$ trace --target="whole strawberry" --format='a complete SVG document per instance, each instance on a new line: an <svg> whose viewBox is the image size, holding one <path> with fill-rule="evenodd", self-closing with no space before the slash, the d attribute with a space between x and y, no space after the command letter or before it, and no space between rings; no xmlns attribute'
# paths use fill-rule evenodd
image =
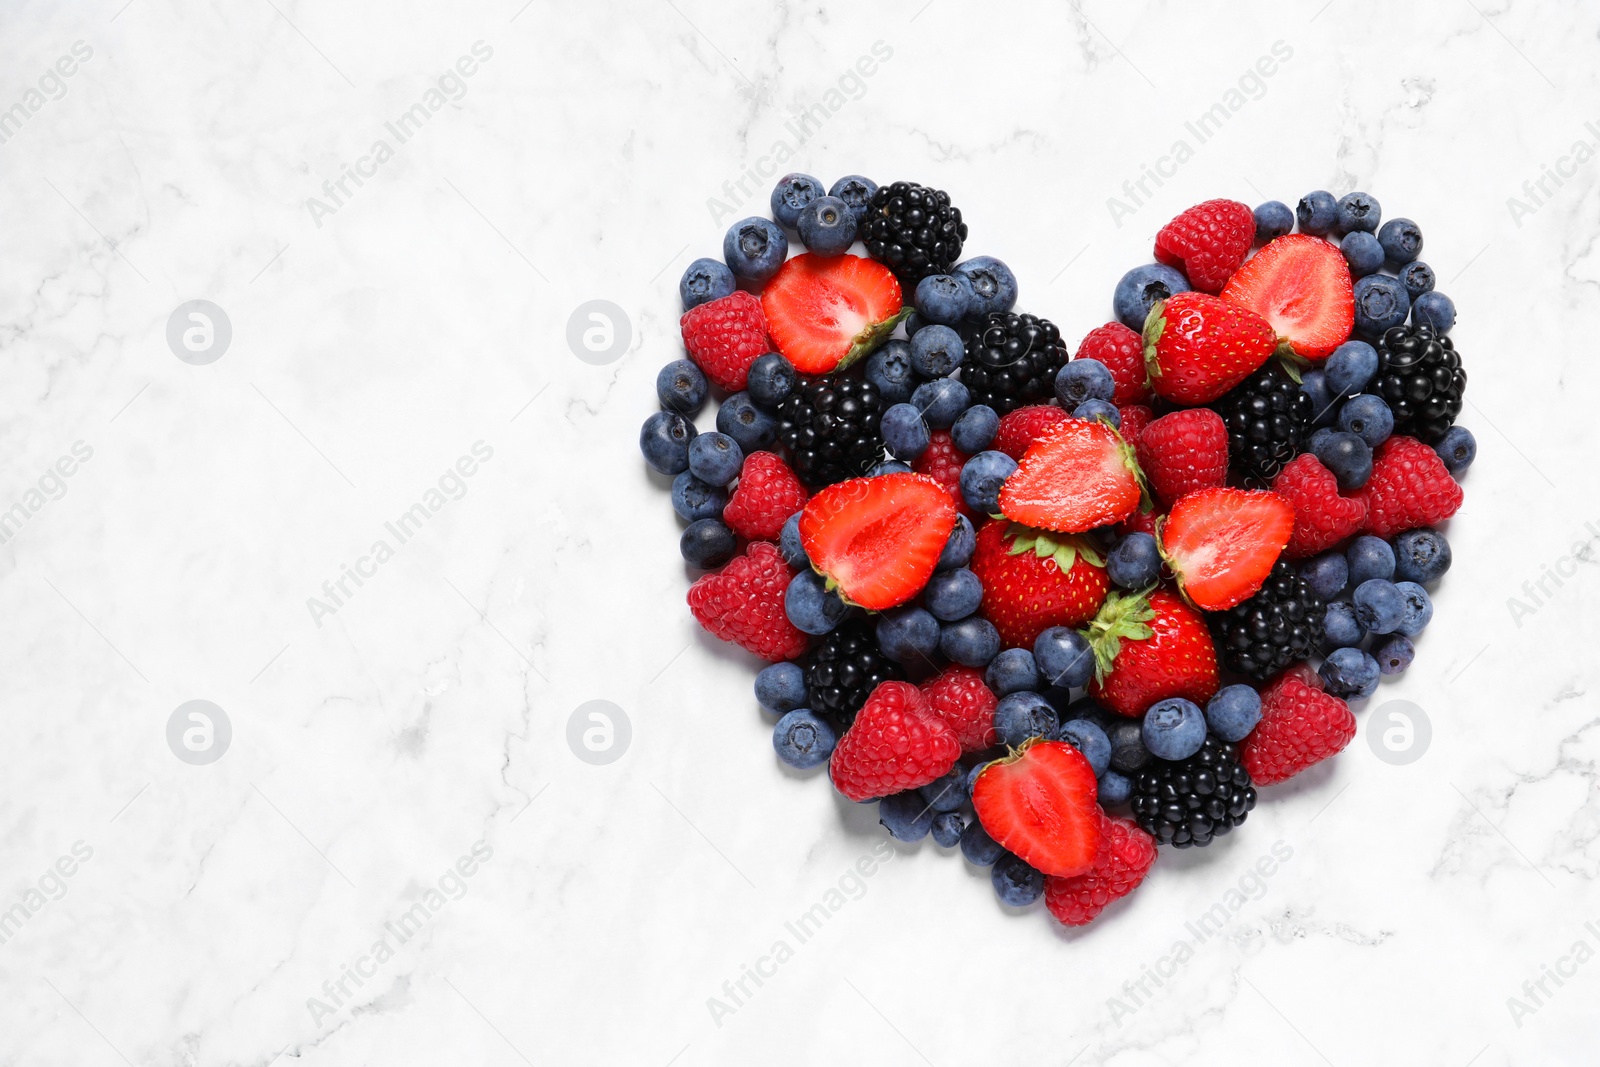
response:
<svg viewBox="0 0 1600 1067"><path fill-rule="evenodd" d="M1046 879L1045 890L1046 908L1056 920L1067 926L1083 926L1094 920L1108 904L1128 894L1141 883L1155 860L1157 851L1155 839L1130 820L1106 817L1103 823L1108 843L1093 868L1083 874L1070 878L1051 877Z"/></svg>
<svg viewBox="0 0 1600 1067"><path fill-rule="evenodd" d="M1261 720L1240 745L1241 761L1257 785L1268 785L1285 781L1307 768L1341 751L1357 733L1355 718L1344 701L1307 684L1298 673L1285 672L1261 692Z"/></svg>
<svg viewBox="0 0 1600 1067"><path fill-rule="evenodd" d="M931 711L946 722L954 731L964 752L976 752L993 746L998 742L993 722L997 698L985 683L983 670L954 664L947 667L939 674L923 682L920 687Z"/></svg>
<svg viewBox="0 0 1600 1067"><path fill-rule="evenodd" d="M1202 615L1169 590L1157 589L1145 595L1111 591L1086 633L1096 658L1096 677L1089 685L1089 695L1106 708L1128 717L1141 717L1153 703L1171 697L1183 697L1203 707L1218 688L1217 656L1211 633Z"/></svg>
<svg viewBox="0 0 1600 1067"><path fill-rule="evenodd" d="M1119 407L1144 401L1152 395L1147 380L1142 340L1139 334L1119 322L1111 322L1090 331L1081 342L1074 359L1091 359L1101 362L1110 370L1115 386L1112 402Z"/></svg>
<svg viewBox="0 0 1600 1067"><path fill-rule="evenodd" d="M861 708L851 726L839 740L830 759L830 776L839 793L856 802L895 794L929 784L946 774L957 762L962 748L954 730L929 708L919 688L907 682L889 681L880 684Z"/></svg>
<svg viewBox="0 0 1600 1067"><path fill-rule="evenodd" d="M1020 462L1030 446L1071 417L1062 409L1054 405L1036 404L1020 407L1002 416L990 445L991 450L1000 451Z"/></svg>
<svg viewBox="0 0 1600 1067"><path fill-rule="evenodd" d="M1433 448L1413 438L1397 435L1389 438L1377 447L1373 461L1373 471L1366 485L1355 494L1366 503L1365 530L1386 539L1409 529L1436 525L1452 516L1463 502L1463 492Z"/></svg>
<svg viewBox="0 0 1600 1067"><path fill-rule="evenodd" d="M808 495L803 485L781 458L771 452L754 452L745 457L735 488L723 511L723 521L736 533L749 540L776 540L786 520L805 505Z"/></svg>
<svg viewBox="0 0 1600 1067"><path fill-rule="evenodd" d="M933 430L930 435L930 443L913 465L915 472L930 476L944 486L950 493L958 511L970 518L975 518L960 489L960 472L969 457L956 448L948 430Z"/></svg>
<svg viewBox="0 0 1600 1067"><path fill-rule="evenodd" d="M745 291L736 291L726 296L697 306L684 313L679 322L684 344L690 356L712 382L724 390L735 392L745 389L749 366L761 355L770 350L761 299Z"/></svg>
<svg viewBox="0 0 1600 1067"><path fill-rule="evenodd" d="M699 578L690 588L686 597L691 611L704 628L714 636L737 644L760 657L774 662L793 659L806 652L808 637L790 622L785 611L784 596L793 574L776 546L768 542L752 542L744 554L732 560L721 571Z"/></svg>
<svg viewBox="0 0 1600 1067"><path fill-rule="evenodd" d="M1294 510L1293 532L1284 552L1288 558L1295 559L1314 555L1332 547L1360 529L1366 517L1366 502L1359 496L1345 497L1340 495L1335 477L1311 452L1295 457L1272 482L1272 490L1290 503Z"/></svg>
<svg viewBox="0 0 1600 1067"><path fill-rule="evenodd" d="M1201 292L1183 292L1153 305L1145 324L1143 337L1147 369L1152 390L1158 395L1184 405L1207 404L1221 397L1262 365L1274 352L1278 341L1272 326L1256 313Z"/></svg>
<svg viewBox="0 0 1600 1067"><path fill-rule="evenodd" d="M1183 271L1197 290L1217 294L1244 261L1254 241L1255 225L1253 210L1245 204L1225 199L1213 199L1187 209L1162 228L1157 234L1154 253L1156 260Z"/></svg>
<svg viewBox="0 0 1600 1067"><path fill-rule="evenodd" d="M1209 408L1193 408L1176 411L1150 421L1137 438L1138 459L1156 499L1168 506L1187 493L1225 485L1228 471L1228 433L1221 416Z"/></svg>
<svg viewBox="0 0 1600 1067"><path fill-rule="evenodd" d="M1103 602L1110 585L1101 555L1085 540L997 520L985 524L977 533L975 550L968 566L984 586L980 612L994 624L1007 648L1031 648L1040 633L1052 626L1078 626L1093 618Z"/></svg>

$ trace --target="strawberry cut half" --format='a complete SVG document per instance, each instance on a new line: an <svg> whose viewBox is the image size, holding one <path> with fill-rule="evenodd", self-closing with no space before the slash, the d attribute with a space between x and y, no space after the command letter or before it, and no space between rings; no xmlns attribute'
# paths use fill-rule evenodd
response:
<svg viewBox="0 0 1600 1067"><path fill-rule="evenodd" d="M1289 541L1294 527L1293 505L1274 492L1215 487L1190 493L1176 501L1157 534L1161 551L1178 580L1180 591L1197 607L1212 611L1224 610L1244 601L1259 589Z"/></svg>
<svg viewBox="0 0 1600 1067"><path fill-rule="evenodd" d="M805 253L788 260L766 286L760 299L769 335L780 353L803 375L816 376L846 367L877 347L910 311L904 307L901 287L891 270L876 261L848 254L828 257Z"/></svg>
<svg viewBox="0 0 1600 1067"><path fill-rule="evenodd" d="M1349 338L1354 325L1353 284L1345 258L1337 246L1319 237L1292 233L1275 239L1264 246L1234 274L1219 294L1224 301L1252 310L1266 320L1279 337L1297 355L1312 362L1324 359Z"/></svg>
<svg viewBox="0 0 1600 1067"><path fill-rule="evenodd" d="M932 477L913 473L896 473L836 483L818 492L802 511L799 528L802 545L813 566L847 602L878 612L915 598L931 576L957 519L956 507L948 491Z"/></svg>
<svg viewBox="0 0 1600 1067"><path fill-rule="evenodd" d="M1070 418L1029 446L1016 471L1005 481L998 498L1002 515L1024 525L1062 533L1079 533L1124 520L1146 501L1143 476L1131 448L1107 422Z"/></svg>
<svg viewBox="0 0 1600 1067"><path fill-rule="evenodd" d="M1092 869L1106 844L1106 830L1097 799L1097 782L1089 761L1073 746L1060 741L1036 741L1024 744L1014 755L992 762L979 773L973 788L972 801L982 827L996 842L1047 876L1072 877Z"/></svg>

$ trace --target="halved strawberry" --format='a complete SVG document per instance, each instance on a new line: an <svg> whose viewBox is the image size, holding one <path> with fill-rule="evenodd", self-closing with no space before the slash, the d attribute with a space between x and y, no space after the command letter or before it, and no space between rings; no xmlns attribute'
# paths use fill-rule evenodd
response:
<svg viewBox="0 0 1600 1067"><path fill-rule="evenodd" d="M1072 877L1092 869L1106 844L1106 830L1097 800L1097 781L1088 760L1073 746L1056 740L1027 743L1013 755L987 764L974 783L972 799L981 826L995 841L1047 876Z"/></svg>
<svg viewBox="0 0 1600 1067"><path fill-rule="evenodd" d="M788 260L765 286L761 299L768 334L780 352L805 376L821 375L848 365L876 348L906 314L900 284L889 269L876 261L848 254L828 258L807 252Z"/></svg>
<svg viewBox="0 0 1600 1067"><path fill-rule="evenodd" d="M1339 345L1349 339L1354 323L1353 285L1346 260L1337 246L1319 237L1303 234L1288 234L1266 244L1234 274L1221 291L1221 299L1251 310L1263 317L1296 354L1308 360L1323 360Z"/></svg>
<svg viewBox="0 0 1600 1067"><path fill-rule="evenodd" d="M1143 496L1143 478L1132 449L1107 422L1070 418L1030 446L1015 471L1002 486L999 498L1001 512L1008 518L1027 526L1064 533L1079 533L1121 521L1140 507Z"/></svg>
<svg viewBox="0 0 1600 1067"><path fill-rule="evenodd" d="M895 473L837 483L818 492L802 511L799 528L802 545L813 566L846 601L872 610L885 610L916 597L933 572L956 521L956 506L946 489L931 477L913 473Z"/></svg>
<svg viewBox="0 0 1600 1067"><path fill-rule="evenodd" d="M1157 533L1162 553L1177 578L1180 589L1191 602L1202 609L1216 611L1230 608L1257 592L1290 539L1294 526L1294 508L1277 493L1216 487L1190 493L1176 501Z"/></svg>

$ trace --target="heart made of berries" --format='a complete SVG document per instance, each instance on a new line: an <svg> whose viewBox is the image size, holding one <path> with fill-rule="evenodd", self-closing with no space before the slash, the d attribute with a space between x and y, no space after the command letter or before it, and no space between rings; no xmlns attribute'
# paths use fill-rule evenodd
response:
<svg viewBox="0 0 1600 1067"><path fill-rule="evenodd" d="M1370 194L1311 192L1296 207L1211 200L1184 211L1156 234L1153 262L1128 270L1112 292L1113 321L1092 328L1071 358L1051 320L1016 311L1018 280L999 259L962 256L969 230L945 191L849 175L831 186L791 173L772 191L772 219L746 218L726 232L721 258L696 259L681 279L683 357L664 366L640 443L648 465L671 478L684 559L707 572L687 592L691 611L708 632L770 662L754 679L779 759L799 769L828 765L827 780L851 801L879 800L880 821L897 840L933 839L985 867L1005 904L1044 903L1060 923L1082 926L1143 881L1160 845L1204 847L1246 820L1261 787L1279 783L1343 750L1357 732L1351 706L1406 669L1433 610L1428 589L1451 565L1440 525L1458 510L1475 439L1456 424L1467 378L1449 335L1456 309L1435 287L1415 222L1383 218ZM719 400L711 433L694 424L715 386Z"/></svg>

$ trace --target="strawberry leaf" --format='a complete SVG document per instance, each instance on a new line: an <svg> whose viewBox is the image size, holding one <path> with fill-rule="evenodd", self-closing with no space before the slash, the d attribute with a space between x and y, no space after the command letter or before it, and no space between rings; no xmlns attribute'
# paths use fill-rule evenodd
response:
<svg viewBox="0 0 1600 1067"><path fill-rule="evenodd" d="M843 370L878 348L891 335L898 325L914 311L914 306L903 306L900 311L878 323L869 325L856 335L849 350L836 366L834 370Z"/></svg>
<svg viewBox="0 0 1600 1067"><path fill-rule="evenodd" d="M1157 347L1166 325L1164 314L1165 301L1159 300L1153 303L1145 321L1142 332L1142 340L1147 373L1148 378L1154 379L1162 376Z"/></svg>

